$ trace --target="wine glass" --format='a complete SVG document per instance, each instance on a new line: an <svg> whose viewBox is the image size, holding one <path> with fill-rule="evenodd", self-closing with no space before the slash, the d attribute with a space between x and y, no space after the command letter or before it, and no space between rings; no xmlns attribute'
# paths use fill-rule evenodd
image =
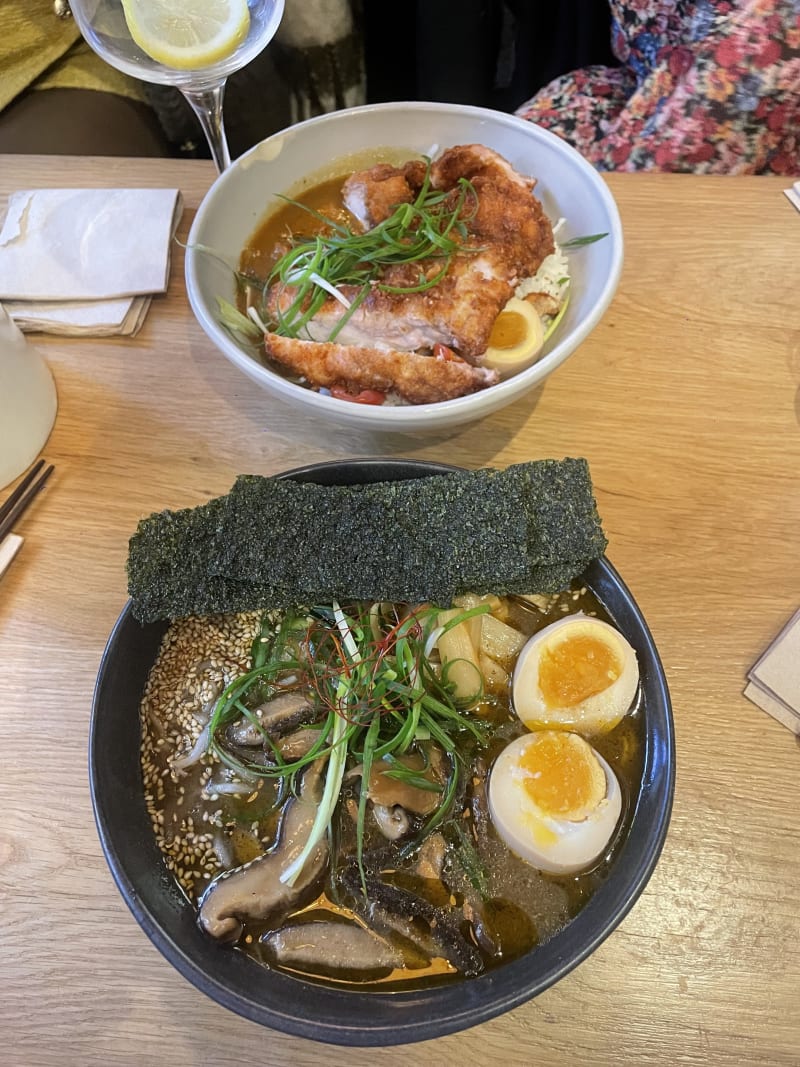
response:
<svg viewBox="0 0 800 1067"><path fill-rule="evenodd" d="M188 68L169 65L154 58L135 41L121 0L70 0L70 7L81 33L91 48L104 60L124 73L144 81L177 87L191 106L200 121L219 173L231 164L223 120L223 94L227 77L247 64L263 50L275 34L283 14L284 0L246 0L248 10L240 39L229 52L210 64ZM183 12L187 5L181 0L151 0L150 7L157 9L176 27L181 28L181 22L191 18ZM206 7L213 11L216 0L207 0ZM137 0L129 1L131 7L137 7ZM138 8L149 6L138 0Z"/></svg>

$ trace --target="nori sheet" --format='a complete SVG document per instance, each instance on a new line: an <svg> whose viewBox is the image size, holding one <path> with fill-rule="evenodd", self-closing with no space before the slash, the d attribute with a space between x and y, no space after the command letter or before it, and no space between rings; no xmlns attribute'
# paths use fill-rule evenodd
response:
<svg viewBox="0 0 800 1067"><path fill-rule="evenodd" d="M596 508L588 465L585 459L566 459L561 461L546 460L509 467L501 474L508 497L522 502L528 521L527 546L525 554L527 569L521 585L509 584L505 592L556 592L562 589L594 559L601 557L607 544ZM561 573L565 567L572 570L571 578L556 586L556 577L548 579L549 589L542 586L546 572L542 568L555 567ZM532 583L540 587L533 590Z"/></svg>
<svg viewBox="0 0 800 1067"><path fill-rule="evenodd" d="M519 548L526 536L527 519L492 470L350 487L327 487L248 476L238 479L229 496L227 525L219 534L208 565L211 574L257 581L266 574L274 584L286 590L294 603L316 597L320 588L337 589L339 599L370 599L374 590L381 590L384 599L451 599L459 589L472 588L485 572L490 559L493 578L504 583L523 578L526 564ZM254 523L254 515L271 518Z"/></svg>
<svg viewBox="0 0 800 1067"><path fill-rule="evenodd" d="M128 584L135 616L143 622L194 614L274 608L342 600L432 601L446 606L458 593L553 592L562 589L606 548L585 459L523 463L501 471L484 469L418 479L351 486L327 486L249 475L239 477L229 494L192 509L161 512L141 521L129 545Z"/></svg>
<svg viewBox="0 0 800 1067"><path fill-rule="evenodd" d="M224 522L227 501L223 496L198 507L175 512L163 511L141 521L129 544L128 569L128 585L133 604L134 615L142 622L190 615L234 611L256 610L274 598L274 590L265 582L246 582L208 573L207 563L217 530Z"/></svg>

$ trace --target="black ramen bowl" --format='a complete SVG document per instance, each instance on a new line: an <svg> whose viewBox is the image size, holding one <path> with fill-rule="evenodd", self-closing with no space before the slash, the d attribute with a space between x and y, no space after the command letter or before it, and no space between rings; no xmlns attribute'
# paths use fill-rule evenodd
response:
<svg viewBox="0 0 800 1067"><path fill-rule="evenodd" d="M607 878L584 907L559 933L518 959L475 978L415 991L354 991L330 987L267 968L242 953L217 943L200 930L195 911L164 864L146 809L140 763L140 700L168 624L139 625L128 604L114 627L102 659L95 690L90 735L90 785L96 821L104 853L120 892L146 935L182 975L217 1002L251 1020L287 1033L336 1044L371 1046L400 1044L438 1037L467 1028L514 1008L550 987L593 952L624 918L646 885L664 844L671 812L675 772L674 734L667 683L651 634L629 590L607 560L601 558L588 568L583 579L636 650L640 667L645 743L642 783L629 828ZM377 459L323 463L286 472L282 477L328 485L407 479L451 472L455 468L435 463Z"/></svg>

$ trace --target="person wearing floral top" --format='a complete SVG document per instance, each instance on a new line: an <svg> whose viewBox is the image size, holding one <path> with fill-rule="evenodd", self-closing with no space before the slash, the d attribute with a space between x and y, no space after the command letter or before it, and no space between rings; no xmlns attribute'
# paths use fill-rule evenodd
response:
<svg viewBox="0 0 800 1067"><path fill-rule="evenodd" d="M571 143L600 170L650 170L726 174L800 174L800 0L611 0L612 47L621 67L590 66L555 79L516 111L519 115L556 133Z"/></svg>

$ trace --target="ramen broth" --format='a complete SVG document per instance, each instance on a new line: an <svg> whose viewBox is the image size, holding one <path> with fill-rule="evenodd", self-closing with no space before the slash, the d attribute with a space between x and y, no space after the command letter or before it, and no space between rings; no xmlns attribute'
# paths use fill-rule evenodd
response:
<svg viewBox="0 0 800 1067"><path fill-rule="evenodd" d="M604 856L589 870L570 876L545 874L513 854L490 825L482 795L486 774L494 758L510 740L527 732L504 695L484 699L472 713L491 728L488 747L471 744L465 788L450 816L438 827L445 849L438 875L431 872L424 845L409 857L400 857L399 842L387 842L372 819L365 824L364 854L370 877L424 901L452 921L455 936L463 937L480 956L482 970L492 969L531 950L557 933L577 914L607 877L630 822L641 784L644 746L643 711L638 702L611 733L590 740L619 778L623 799L621 822ZM260 621L257 615L186 619L173 623L152 672L142 706L143 736L142 760L148 809L165 861L194 905L220 872L254 860L270 847L279 828L280 807L276 784L267 778L226 794L224 767L207 755L181 770L181 757L192 748L222 687L247 668L250 643ZM429 959L406 952L403 965L352 970L322 953L310 963L277 961L271 947L277 929L310 924L308 941L314 943L314 923L368 926L369 910L358 894L343 886L338 877L352 859L356 836L352 805L358 801L358 780L347 774L332 825L332 839L338 845L322 879L290 914L265 922L247 921L235 947L264 964L341 986L412 988L464 978L444 952ZM568 613L582 612L607 620L605 611L590 591L579 586L552 599L545 612L506 602L508 624L529 635ZM482 902L468 873L454 857L461 828L468 828L486 874ZM404 916L404 946L421 922L413 916ZM492 949L488 951L473 916L477 906Z"/></svg>

